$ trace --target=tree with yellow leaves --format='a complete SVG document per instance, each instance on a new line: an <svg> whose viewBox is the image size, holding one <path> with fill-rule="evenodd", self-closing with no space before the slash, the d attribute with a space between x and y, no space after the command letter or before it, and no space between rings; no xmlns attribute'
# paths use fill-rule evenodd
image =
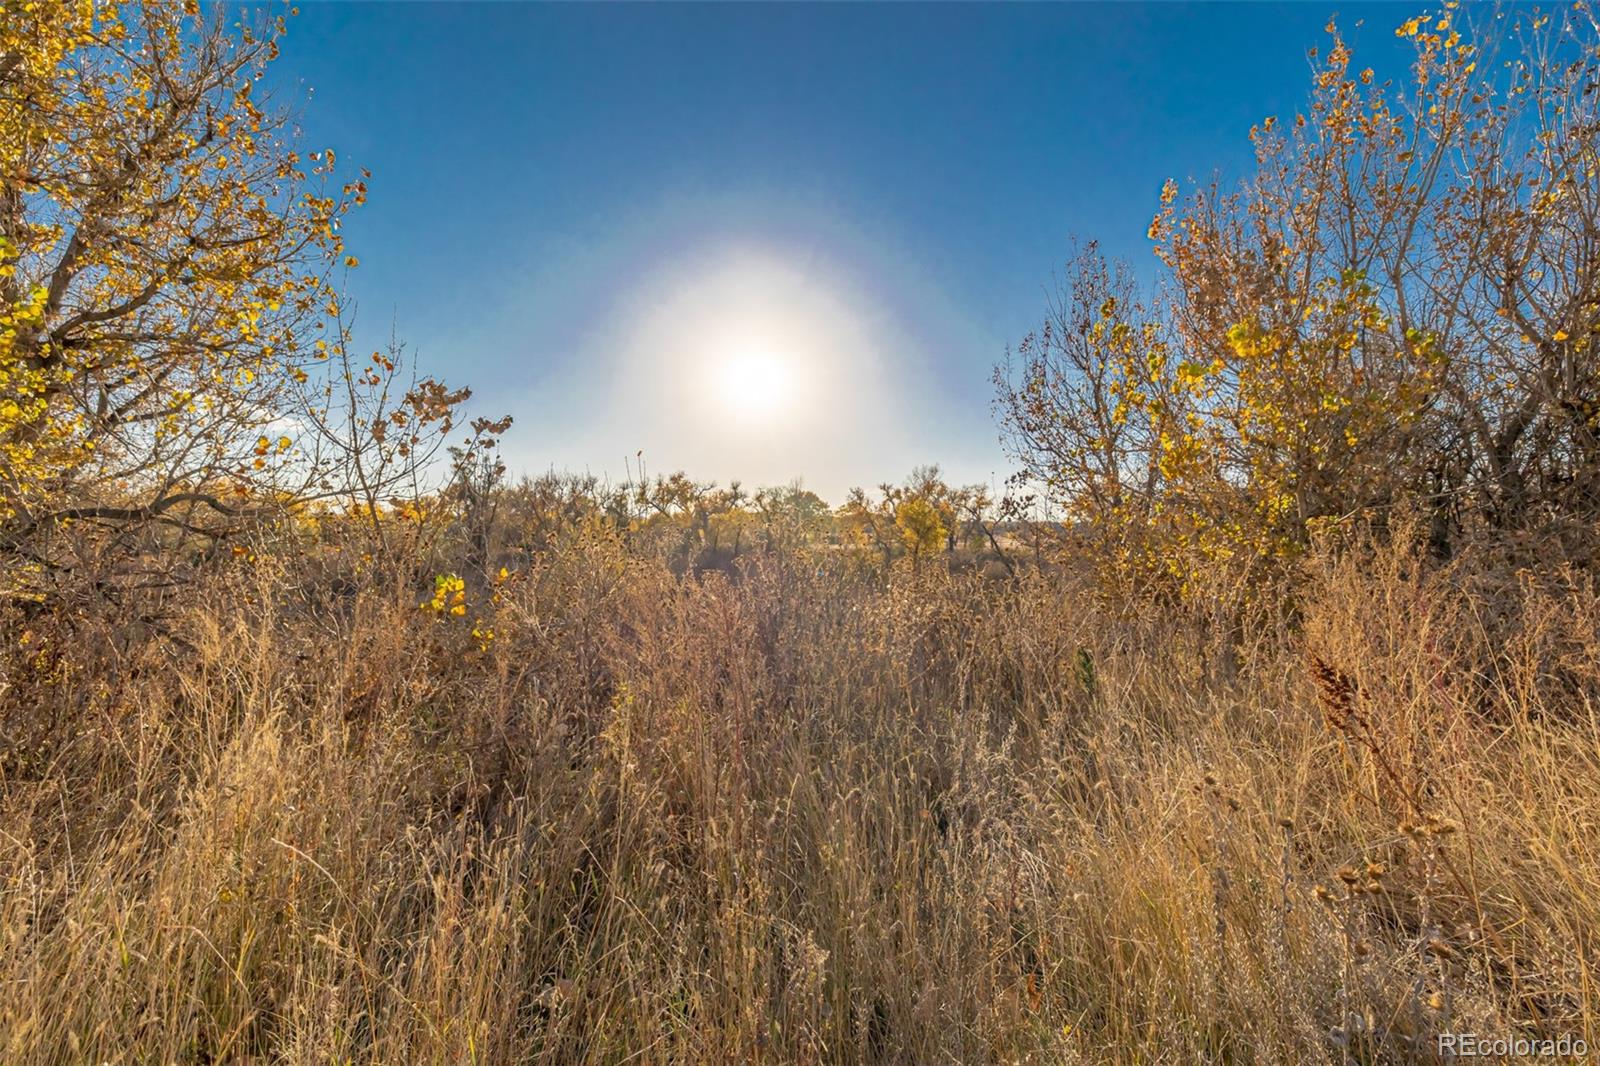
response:
<svg viewBox="0 0 1600 1066"><path fill-rule="evenodd" d="M1317 524L1365 517L1381 524L1396 507L1418 508L1430 519L1435 550L1445 553L1468 526L1505 531L1559 523L1580 528L1600 517L1600 371L1593 344L1600 327L1600 114L1600 26L1583 3L1559 13L1485 12L1478 28L1451 4L1400 24L1397 33L1416 48L1409 83L1396 86L1361 68L1333 25L1306 111L1287 123L1268 118L1254 130L1258 171L1241 189L1165 187L1150 233L1168 277L1154 309L1140 305L1132 283L1093 254L1079 261L1048 330L1029 339L998 383L1011 440L1032 476L1069 505L1091 530L1114 541L1179 594L1204 571L1245 585L1301 551Z"/></svg>
<svg viewBox="0 0 1600 1066"><path fill-rule="evenodd" d="M1068 282L1052 302L1042 328L1024 338L1014 355L995 374L1004 422L1024 478L1067 504L1068 514L1094 537L1096 556L1108 562L1107 575L1142 586L1166 577L1171 556L1163 543L1177 539L1175 530L1160 538L1152 533L1201 506L1198 490L1204 468L1195 438L1201 427L1193 401L1194 369L1178 360L1175 339L1161 308L1143 299L1128 267L1110 263L1092 242L1070 259ZM1179 492L1196 497L1174 507Z"/></svg>
<svg viewBox="0 0 1600 1066"><path fill-rule="evenodd" d="M907 496L897 504L894 512L896 525L907 549L911 554L914 568L919 567L923 556L937 552L943 547L947 534L947 529L938 510L930 500L920 495Z"/></svg>
<svg viewBox="0 0 1600 1066"><path fill-rule="evenodd" d="M372 392L388 385L397 368L381 353L374 368L335 364L348 339L333 279L355 261L344 255L339 221L366 197L365 177L339 182L332 150L303 151L292 138L288 114L257 99L255 89L284 32L282 18L232 23L227 5L152 3L126 9L104 0L31 0L0 12L0 484L0 544L14 562L6 585L27 584L22 575L82 564L86 530L114 529L119 544L221 535L260 502L341 493L353 462L388 425L362 425L356 441L324 433L337 408L354 417L363 403L333 385ZM411 391L419 403L385 407L405 424L449 425L438 404L464 395Z"/></svg>

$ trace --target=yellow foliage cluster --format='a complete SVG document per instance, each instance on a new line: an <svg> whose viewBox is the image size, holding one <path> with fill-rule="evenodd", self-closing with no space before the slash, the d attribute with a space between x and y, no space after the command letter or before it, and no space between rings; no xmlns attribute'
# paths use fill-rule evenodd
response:
<svg viewBox="0 0 1600 1066"><path fill-rule="evenodd" d="M895 510L895 524L900 531L908 550L917 558L927 553L938 551L945 541L947 531L941 516L931 501L921 496L913 496L899 503Z"/></svg>
<svg viewBox="0 0 1600 1066"><path fill-rule="evenodd" d="M467 611L465 584L464 579L454 574L442 574L435 577L435 588L432 598L419 604L421 609L459 617L465 615Z"/></svg>

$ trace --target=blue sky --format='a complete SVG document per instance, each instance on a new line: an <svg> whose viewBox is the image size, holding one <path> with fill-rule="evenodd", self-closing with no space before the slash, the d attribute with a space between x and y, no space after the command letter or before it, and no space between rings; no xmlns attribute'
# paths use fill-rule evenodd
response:
<svg viewBox="0 0 1600 1066"><path fill-rule="evenodd" d="M1324 44L1323 24L1336 12L1362 63L1404 73L1392 31L1410 7L1306 3L1205 5L561 5L302 2L273 77L276 98L301 108L305 139L373 172L370 201L347 226L362 339L373 345L394 326L428 370L474 388L478 413L516 416L505 450L514 470L585 469L618 477L641 448L652 471L761 485L799 478L835 503L849 486L901 479L914 463L939 462L961 482L1002 480L1008 470L992 413L991 369L1040 318L1046 291L1077 236L1155 272L1144 234L1163 180L1245 175L1251 123L1302 107L1310 80L1306 48ZM743 372L702 352L759 348L778 370ZM740 388L780 393L741 407Z"/></svg>

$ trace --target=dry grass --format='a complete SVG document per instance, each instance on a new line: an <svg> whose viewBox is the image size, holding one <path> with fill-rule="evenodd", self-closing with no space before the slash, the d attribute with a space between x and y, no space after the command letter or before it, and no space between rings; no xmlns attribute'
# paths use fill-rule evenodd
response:
<svg viewBox="0 0 1600 1066"><path fill-rule="evenodd" d="M488 653L469 637L470 622L417 611L424 583L360 572L358 545L262 551L164 605L166 633L107 617L9 619L0 810L0 1061L30 1062L1276 1062L1429 1060L1439 1030L1600 1036L1593 977L1600 913L1599 624L1592 581L1562 572L1507 577L1485 562L1430 569L1396 551L1313 561L1299 590L1304 636L1266 642L1230 682L1208 678L1198 632L1174 614L1119 620L1060 573L1001 581L929 566L882 576L836 553L757 556L735 573L684 578L595 532L539 556L503 586Z"/></svg>

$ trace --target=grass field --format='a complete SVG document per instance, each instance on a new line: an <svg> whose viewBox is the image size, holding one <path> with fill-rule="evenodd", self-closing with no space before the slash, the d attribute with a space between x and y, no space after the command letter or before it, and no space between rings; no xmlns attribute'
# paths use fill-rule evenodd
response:
<svg viewBox="0 0 1600 1066"><path fill-rule="evenodd" d="M578 530L525 565L467 586L467 616L417 609L418 587L382 575L351 540L261 547L170 605L166 633L109 620L56 630L19 623L3 691L8 739L0 816L0 1041L5 1062L754 1062L1391 1061L1431 1057L1438 1032L1598 1037L1593 978L1600 901L1595 590L1561 572L1491 583L1483 560L1432 566L1391 549L1309 560L1294 596L1304 635L1250 648L1234 671L1219 670L1203 628L1178 614L1122 618L1067 569L1025 570L1013 581L815 551L755 552L724 572L679 576L614 533Z"/></svg>

